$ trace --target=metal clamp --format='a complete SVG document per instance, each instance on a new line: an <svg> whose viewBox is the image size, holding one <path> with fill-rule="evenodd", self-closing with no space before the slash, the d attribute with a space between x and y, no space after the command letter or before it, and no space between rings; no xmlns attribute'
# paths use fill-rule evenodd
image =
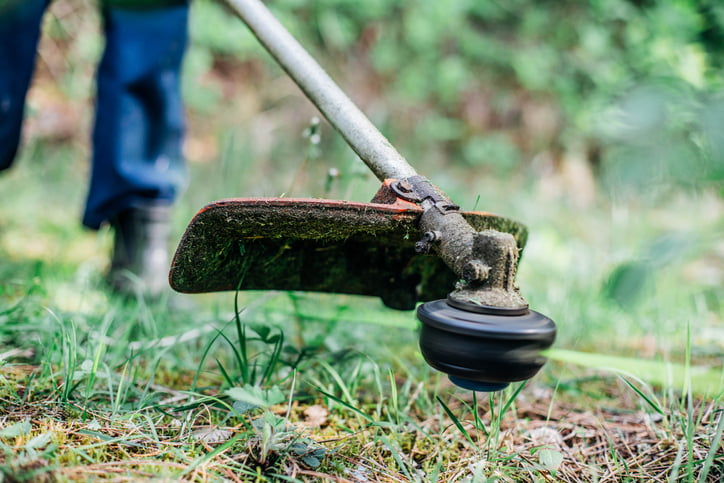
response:
<svg viewBox="0 0 724 483"><path fill-rule="evenodd" d="M434 207L443 214L459 212L460 207L453 202L438 189L426 178L419 175L418 175L393 182L390 187L397 196L402 199L419 204L426 210Z"/></svg>

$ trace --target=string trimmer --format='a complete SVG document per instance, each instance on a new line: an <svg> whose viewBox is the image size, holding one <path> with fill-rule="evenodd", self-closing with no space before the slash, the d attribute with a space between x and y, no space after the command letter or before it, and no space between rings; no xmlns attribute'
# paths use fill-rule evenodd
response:
<svg viewBox="0 0 724 483"><path fill-rule="evenodd" d="M294 198L239 198L222 200L207 205L192 219L178 246L170 271L170 285L179 292L194 293L230 290L290 290L331 292L379 296L388 307L410 311L421 301L416 313L421 322L420 347L425 360L433 367L448 374L453 383L472 390L494 391L534 376L546 361L540 352L552 345L556 331L554 321L530 309L515 283L517 264L528 234L524 226L508 219L481 212L464 212L437 186L416 172L259 0L226 0L263 45L383 184L370 203Z"/></svg>

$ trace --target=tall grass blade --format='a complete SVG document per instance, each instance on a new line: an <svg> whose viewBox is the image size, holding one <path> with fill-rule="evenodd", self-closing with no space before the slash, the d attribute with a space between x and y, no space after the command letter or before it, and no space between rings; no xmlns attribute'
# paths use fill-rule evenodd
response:
<svg viewBox="0 0 724 483"><path fill-rule="evenodd" d="M77 366L78 358L77 350L78 346L76 327L73 319L69 320L67 325L56 313L49 309L46 309L55 322L60 326L60 346L63 365L62 375L63 379L61 395L62 401L66 403L70 401L71 396L75 387L74 382L75 371Z"/></svg>
<svg viewBox="0 0 724 483"><path fill-rule="evenodd" d="M464 427L459 420L450 409L442 400L439 396L436 396L437 401L441 404L442 408L463 436L473 445L476 445L472 438L468 432Z"/></svg>
<svg viewBox="0 0 724 483"><path fill-rule="evenodd" d="M330 393L324 390L318 386L312 385L316 390L326 397L347 408L351 410L362 417L366 420L371 423L375 422L372 417L353 405Z"/></svg>
<svg viewBox="0 0 724 483"><path fill-rule="evenodd" d="M687 481L692 482L694 478L694 444L693 442L695 429L694 422L693 399L691 387L691 324L688 320L686 330L686 338L685 371L684 386L683 390L686 398L687 407L686 414L687 421L686 426L687 452Z"/></svg>
<svg viewBox="0 0 724 483"><path fill-rule="evenodd" d="M500 412L500 419L505 415L520 393L526 385L528 381L524 381L519 384L515 390L508 399L503 407Z"/></svg>
<svg viewBox="0 0 724 483"><path fill-rule="evenodd" d="M222 332L220 332L219 337L226 341L232 352L239 366L241 376L241 380L245 383L249 382L248 377L248 361L245 354L246 350L246 342L240 342L238 350L232 341Z"/></svg>
<svg viewBox="0 0 724 483"><path fill-rule="evenodd" d="M399 425L400 421L398 392L396 383L392 369L389 368L388 375L390 382L390 389L391 393L390 400L390 406L389 410L393 415L395 423Z"/></svg>
<svg viewBox="0 0 724 483"><path fill-rule="evenodd" d="M581 352L554 348L543 352L547 357L553 360L616 373L631 374L644 381L659 386L681 388L689 379L691 389L696 395L709 396L722 393L721 385L723 378L722 369L715 369L699 366L690 366L688 373L685 365L662 361L644 360L626 357Z"/></svg>
<svg viewBox="0 0 724 483"><path fill-rule="evenodd" d="M672 470L669 475L668 482L673 483L679 481L679 475L684 452L685 448L683 444L679 443L675 459L672 465Z"/></svg>
<svg viewBox="0 0 724 483"><path fill-rule="evenodd" d="M216 334L209 342L202 353L193 378L191 386L191 391L196 391L197 389L198 378L200 377L201 371L206 360L210 352L216 341L222 334L222 330L218 329Z"/></svg>
<svg viewBox="0 0 724 483"><path fill-rule="evenodd" d="M334 380L337 384L346 399L351 402L354 400L348 386L340 375L338 371L334 369L331 365L324 361L320 361L320 366L324 368Z"/></svg>
<svg viewBox="0 0 724 483"><path fill-rule="evenodd" d="M225 368L222 362L217 358L215 358L218 367L220 372L221 372L222 376L229 386L232 387L235 385L235 382L229 374L227 370Z"/></svg>
<svg viewBox="0 0 724 483"><path fill-rule="evenodd" d="M471 211L475 212L479 204L481 197L481 196L482 195L478 194L475 201L474 205Z"/></svg>
<svg viewBox="0 0 724 483"><path fill-rule="evenodd" d="M400 454L399 445L394 444L386 437L381 435L379 438L387 448L403 474L407 477L408 481L419 481L419 479L414 477L410 471L409 466L402 458Z"/></svg>
<svg viewBox="0 0 724 483"><path fill-rule="evenodd" d="M239 299L240 287L244 277L240 277L239 283L234 298L234 318L239 344L239 355L237 355L240 365L240 369L242 373L242 380L247 383L250 379L250 376L248 372L248 360L247 349L246 326L242 323L240 315L242 309L239 308ZM235 353L237 352L234 348Z"/></svg>
<svg viewBox="0 0 724 483"><path fill-rule="evenodd" d="M98 336L98 340L92 363L86 385L84 406L87 406L89 400L92 394L92 390L95 384L96 379L101 360L106 351L106 335L115 314L113 312L109 312L104 318Z"/></svg>
<svg viewBox="0 0 724 483"><path fill-rule="evenodd" d="M279 334L274 338L268 339L268 341L273 340L273 349L268 361L267 362L265 371L261 378L260 383L262 386L265 382L269 382L281 358L284 342L284 334L282 330L279 330Z"/></svg>
<svg viewBox="0 0 724 483"><path fill-rule="evenodd" d="M665 412L657 402L646 394L638 387L631 382L626 378L620 375L619 374L619 378L651 407L655 411L661 415L665 416Z"/></svg>
<svg viewBox="0 0 724 483"><path fill-rule="evenodd" d="M123 366L118 385L115 398L112 405L112 414L116 415L119 413L122 402L125 400L124 393L126 389L126 376L129 366L130 362L126 362Z"/></svg>
<svg viewBox="0 0 724 483"><path fill-rule="evenodd" d="M482 421L479 414L479 408L477 396L477 391L472 391L473 399L473 405L472 410L474 417L475 426L478 431L482 431L486 437L489 437L489 432Z"/></svg>
<svg viewBox="0 0 724 483"><path fill-rule="evenodd" d="M724 431L724 408L717 410L719 414L719 419L715 433L710 445L709 451L701 470L698 480L699 483L705 483L710 472L714 464L715 459L719 459L719 470L724 472L724 456L717 453L721 444Z"/></svg>

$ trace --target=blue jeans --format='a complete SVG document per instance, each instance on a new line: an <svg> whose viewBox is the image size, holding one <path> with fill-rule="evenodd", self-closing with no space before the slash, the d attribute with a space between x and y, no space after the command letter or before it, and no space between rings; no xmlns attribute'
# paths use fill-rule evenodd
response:
<svg viewBox="0 0 724 483"><path fill-rule="evenodd" d="M171 204L186 181L186 173L181 148L184 131L184 118L180 90L180 71L187 40L188 4L184 0L172 2L166 1L164 6L140 9L116 7L108 3L102 8L106 45L97 73L96 113L92 139L93 144L92 171L83 224L91 228L97 228L126 209L142 204ZM18 149L25 99L33 71L41 21L49 0L10 0L10 5L0 9L0 170L9 168Z"/></svg>

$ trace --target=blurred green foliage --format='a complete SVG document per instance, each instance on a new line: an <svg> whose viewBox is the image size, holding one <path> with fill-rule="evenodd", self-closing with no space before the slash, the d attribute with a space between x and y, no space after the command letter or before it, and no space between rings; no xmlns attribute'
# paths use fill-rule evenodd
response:
<svg viewBox="0 0 724 483"><path fill-rule="evenodd" d="M555 156L583 143L593 165L602 165L611 186L640 188L651 183L694 185L720 183L724 176L724 142L720 127L724 118L723 70L724 5L715 0L594 0L530 1L428 0L419 2L330 0L273 0L267 4L343 86L363 83L378 94L385 104L367 108L374 122L416 158L423 157L428 147L417 148L411 140L418 139L439 144L448 162L483 169L504 176L547 149ZM217 2L198 0L193 3L192 27L193 43L187 64L192 80L220 62L260 62L273 75L282 75L238 20ZM222 94L189 81L186 92L190 105L208 113L224 100Z"/></svg>

